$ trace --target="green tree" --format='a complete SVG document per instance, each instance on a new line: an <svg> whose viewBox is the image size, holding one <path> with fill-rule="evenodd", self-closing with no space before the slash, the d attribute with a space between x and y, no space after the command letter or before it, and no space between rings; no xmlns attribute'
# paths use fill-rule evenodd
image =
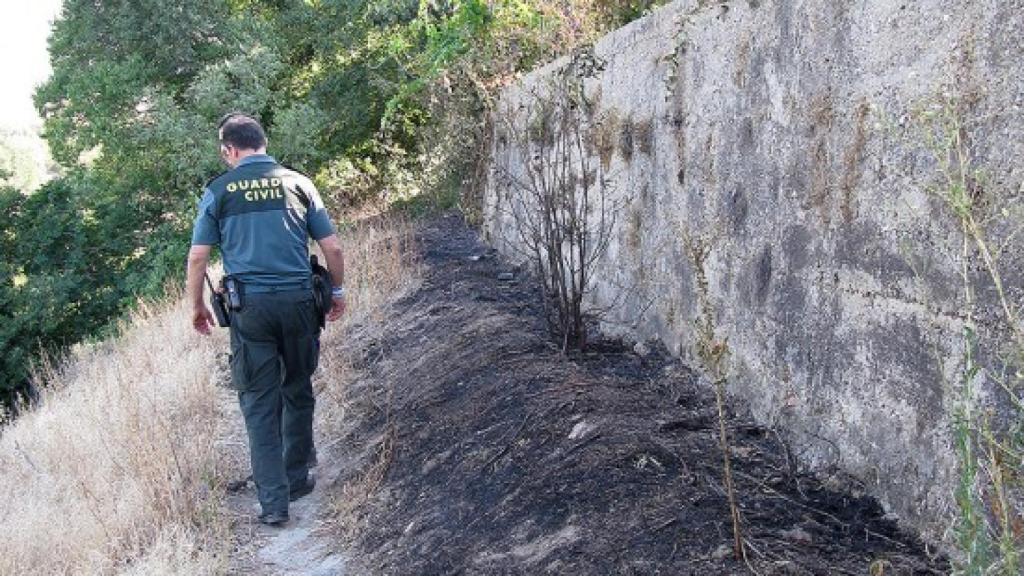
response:
<svg viewBox="0 0 1024 576"><path fill-rule="evenodd" d="M53 74L36 92L36 103L44 118L44 134L64 175L28 196L11 189L3 189L0 224L4 259L0 305L4 320L0 335L4 348L0 392L25 382L27 362L40 350L57 351L98 333L138 297L160 294L167 280L182 271L196 192L203 180L218 171L213 124L224 108L241 108L259 115L268 107L281 70L274 49L251 41L258 22L234 17L229 3L199 0L171 3L144 0L133 2L67 0L52 31L50 46Z"/></svg>
<svg viewBox="0 0 1024 576"><path fill-rule="evenodd" d="M495 88L512 75L594 36L599 28L635 14L653 2L570 0L562 7L538 0L516 0L494 3L477 0L186 0L169 3L157 0L66 0L49 39L53 75L36 91L35 103L44 119L44 134L63 175L32 194L5 188L0 193L0 245L4 258L0 271L0 342L4 347L0 392L24 380L26 362L41 349L53 351L98 334L139 297L159 295L168 281L181 276L200 183L219 172L214 126L219 116L232 109L258 116L269 131L272 153L313 175L328 201L336 205L376 196L383 190L402 192L459 182L473 164L486 132L484 115Z"/></svg>

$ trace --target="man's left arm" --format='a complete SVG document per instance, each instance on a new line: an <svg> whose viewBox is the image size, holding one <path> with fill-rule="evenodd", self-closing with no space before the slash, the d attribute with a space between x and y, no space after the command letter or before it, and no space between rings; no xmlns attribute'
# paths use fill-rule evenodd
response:
<svg viewBox="0 0 1024 576"><path fill-rule="evenodd" d="M216 325L215 320L212 313L203 300L203 282L207 269L212 249L211 245L193 245L189 251L186 287L186 295L192 305L192 321L194 329L204 335L210 335L212 327Z"/></svg>
<svg viewBox="0 0 1024 576"><path fill-rule="evenodd" d="M344 257L340 242L335 233L317 241L323 254L332 277L332 284L336 289L344 285ZM341 295L334 295L332 299L332 306L328 314L327 319L332 322L340 318L345 311L346 304L343 292Z"/></svg>
<svg viewBox="0 0 1024 576"><path fill-rule="evenodd" d="M311 181L307 178L303 183L302 188L311 201L307 213L307 229L310 235L318 244L325 258L328 269L332 277L332 283L336 291L332 299L332 306L327 315L327 321L336 321L345 312L346 304L342 287L344 282L344 256L335 228L331 222L319 193Z"/></svg>

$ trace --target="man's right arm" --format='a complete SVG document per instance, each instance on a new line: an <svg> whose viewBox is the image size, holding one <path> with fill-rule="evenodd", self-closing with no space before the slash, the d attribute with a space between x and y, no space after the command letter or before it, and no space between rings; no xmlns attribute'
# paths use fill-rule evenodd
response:
<svg viewBox="0 0 1024 576"><path fill-rule="evenodd" d="M192 244L188 258L188 265L186 281L186 295L189 299L192 306L192 322L195 329L202 334L209 335L211 327L216 325L212 314L203 300L203 283L212 250L212 245L220 242L219 226L213 212L214 196L210 190L206 189L200 202L198 213L193 229Z"/></svg>
<svg viewBox="0 0 1024 576"><path fill-rule="evenodd" d="M192 307L192 321L194 329L205 335L210 335L212 327L216 325L213 315L203 300L203 282L206 272L212 247L208 245L193 245L189 251L186 285L186 292Z"/></svg>

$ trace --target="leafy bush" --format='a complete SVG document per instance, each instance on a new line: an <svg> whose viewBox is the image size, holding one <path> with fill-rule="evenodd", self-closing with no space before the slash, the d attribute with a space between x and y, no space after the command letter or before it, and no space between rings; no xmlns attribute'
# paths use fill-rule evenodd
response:
<svg viewBox="0 0 1024 576"><path fill-rule="evenodd" d="M0 293L0 341L4 346L0 394L26 381L26 362L42 351L58 352L73 343L98 335L139 298L159 296L168 282L180 278L200 184L220 171L216 151L215 122L225 111L242 110L260 118L269 131L272 153L313 175L333 210L370 201L402 202L422 213L422 201L409 200L426 192L427 202L450 205L454 197L471 216L489 129L488 113L498 90L522 71L565 52L657 3L644 0L572 1L557 5L539 0L490 3L483 0L367 0L282 3L268 0L205 0L114 2L110 0L66 0L50 37L52 76L35 93L36 104L45 119L44 133L62 175L31 196L4 189L0 230L4 254Z"/></svg>

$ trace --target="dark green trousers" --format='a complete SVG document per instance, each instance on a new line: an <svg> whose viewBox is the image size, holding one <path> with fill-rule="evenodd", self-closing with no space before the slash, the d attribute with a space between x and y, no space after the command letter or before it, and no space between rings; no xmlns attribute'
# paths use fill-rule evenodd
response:
<svg viewBox="0 0 1024 576"><path fill-rule="evenodd" d="M319 331L315 315L312 293L307 290L270 293L246 294L243 309L232 314L230 331L232 380L237 392L249 439L252 471L263 513L288 511L289 487L302 485L307 481L310 456L313 445L312 426L314 398L310 379L316 367L319 350Z"/></svg>

